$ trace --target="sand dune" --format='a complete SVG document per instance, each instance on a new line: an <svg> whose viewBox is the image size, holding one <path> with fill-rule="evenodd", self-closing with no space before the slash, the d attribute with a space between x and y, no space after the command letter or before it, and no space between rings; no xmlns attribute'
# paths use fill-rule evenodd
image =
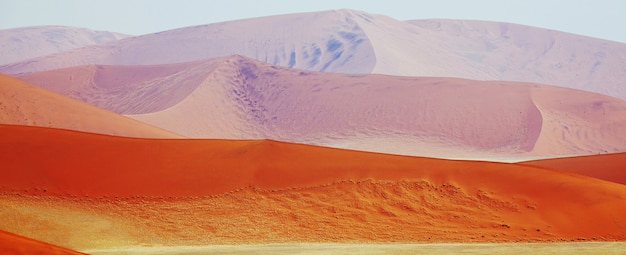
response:
<svg viewBox="0 0 626 255"><path fill-rule="evenodd" d="M85 65L143 65L166 64L193 61L238 54L276 65L318 71L345 73L374 73L409 76L453 77L482 80L506 80L547 84L589 91L626 99L626 90L622 84L622 79L626 74L622 67L626 56L626 44L544 29L513 24L477 21L434 20L400 21L384 16L349 10L335 10L264 17L176 29L132 38L103 45L88 47L25 61L0 68L0 72L10 74L29 73Z"/></svg>
<svg viewBox="0 0 626 255"><path fill-rule="evenodd" d="M33 84L69 97L121 114L132 114L156 112L169 108L186 98L201 84L224 59L217 58L206 61L190 62L166 65L140 66L111 66L89 65L42 72L18 77Z"/></svg>
<svg viewBox="0 0 626 255"><path fill-rule="evenodd" d="M371 71L375 60L371 48L363 31L345 12L328 11L326 12L294 14L255 19L250 19L177 29L135 37L125 42L80 49L65 53L50 56L0 68L0 72L12 74L42 71L87 64L116 65L131 65L164 64L193 61L236 54L242 54L275 64L291 67L338 72L354 72L365 73ZM349 61L359 61L360 65L344 65Z"/></svg>
<svg viewBox="0 0 626 255"><path fill-rule="evenodd" d="M20 80L0 74L0 123L5 124L27 125L60 128L123 136L163 138L176 138L181 136L175 134L111 112L90 105L46 90Z"/></svg>
<svg viewBox="0 0 626 255"><path fill-rule="evenodd" d="M38 26L34 27L28 27L0 30L0 54L2 57L0 60L0 65L4 65L25 60L32 58L40 57L86 46L100 44L114 41L130 37L129 35L102 31L96 31L84 28L57 26Z"/></svg>
<svg viewBox="0 0 626 255"><path fill-rule="evenodd" d="M384 243L373 244L353 243L355 244L318 243L272 244L234 245L175 246L161 247L126 247L120 248L87 250L90 254L99 255L120 254L145 255L168 254L173 253L191 255L217 254L230 255L262 254L281 255L292 255L295 251L302 255L350 255L354 254L385 255L389 254L400 255L425 254L436 255L463 254L487 254L494 255L533 254L541 250L541 254L548 255L570 254L575 255L598 255L619 254L626 249L626 243L622 242L567 242L555 243L457 243L431 244L427 243L413 244Z"/></svg>
<svg viewBox="0 0 626 255"><path fill-rule="evenodd" d="M4 254L13 254L17 255L22 254L39 255L37 254L46 255L65 255L86 254L71 250L54 245L35 240L28 238L16 235L5 231L0 230L0 250Z"/></svg>
<svg viewBox="0 0 626 255"><path fill-rule="evenodd" d="M20 76L21 78L43 87L89 103L189 137L245 139L268 139L386 153L452 158L473 158L514 160L519 157L597 154L626 151L626 102L597 94L542 85L508 82L485 82L459 79L426 77L418 78L378 75L353 75L312 72L274 66L238 56L196 62L151 66L87 66L63 69Z"/></svg>
<svg viewBox="0 0 626 255"><path fill-rule="evenodd" d="M589 91L626 99L626 89L621 81L626 73L624 67L626 56L626 44L552 30L509 23L465 20L414 20L407 22L418 26L421 34L427 34L443 48L460 55L462 59L469 61L467 65L488 74L488 80L499 80L520 81L547 84ZM444 76L465 77L455 71L451 71Z"/></svg>
<svg viewBox="0 0 626 255"><path fill-rule="evenodd" d="M596 178L623 184L626 184L626 153L619 153L621 154L601 155L585 156L532 161L520 162L519 164L527 165L551 169L558 169L584 175L590 176Z"/></svg>
<svg viewBox="0 0 626 255"><path fill-rule="evenodd" d="M0 158L5 170L0 183L2 194L0 213L8 220L0 223L2 229L73 248L94 248L124 245L153 244L181 245L214 243L387 241L406 242L553 240L625 240L626 186L566 172L515 164L444 160L368 153L270 141L179 140L132 139L45 128L5 125L0 127ZM605 161L622 160L606 156ZM97 242L91 237L98 234Z"/></svg>

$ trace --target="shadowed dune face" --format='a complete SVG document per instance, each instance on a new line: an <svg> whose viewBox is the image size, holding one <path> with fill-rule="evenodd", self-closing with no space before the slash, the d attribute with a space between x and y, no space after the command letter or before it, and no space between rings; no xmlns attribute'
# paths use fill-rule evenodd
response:
<svg viewBox="0 0 626 255"><path fill-rule="evenodd" d="M387 76L383 75L356 75L310 72L273 66L239 56L183 64L156 66L86 66L24 75L20 77L41 86L107 109L126 114L135 119L190 137L244 139L268 138L277 140L387 153L441 157L474 158L573 155L619 152L626 150L623 138L626 134L626 103L621 100L597 94L541 85L509 82L486 82L448 78Z"/></svg>
<svg viewBox="0 0 626 255"><path fill-rule="evenodd" d="M4 254L20 254L43 255L71 255L86 254L80 252L74 251L54 245L49 244L28 238L20 236L7 232L0 230L0 250Z"/></svg>
<svg viewBox="0 0 626 255"><path fill-rule="evenodd" d="M622 185L564 172L514 164L441 160L350 151L269 141L171 140L131 139L44 128L5 125L0 127L0 159L7 170L1 179L2 196L0 210L5 219L0 228L74 248L95 248L116 245L136 245L140 243L179 244L234 243L322 241L402 241L413 242L474 240L478 241L555 240L582 238L602 240L626 240L623 215L626 211L626 188ZM97 241L88 238L94 230L102 237ZM33 210L40 212L37 216L27 212Z"/></svg>
<svg viewBox="0 0 626 255"><path fill-rule="evenodd" d="M533 27L512 24L480 21L436 20L399 21L388 17L350 10L329 11L273 16L183 28L135 37L104 45L87 47L20 62L0 68L0 72L11 74L29 73L83 65L148 65L177 63L238 54L271 64L308 70L341 73L374 73L409 76L454 77L481 80L505 80L548 84L600 93L626 100L626 90L621 82L626 72L622 67L626 52L626 44Z"/></svg>
<svg viewBox="0 0 626 255"><path fill-rule="evenodd" d="M40 88L33 85L5 75L0 75L0 123L7 124L25 125L51 127L115 135L135 137L170 138L177 138L181 136L123 116L93 106Z"/></svg>

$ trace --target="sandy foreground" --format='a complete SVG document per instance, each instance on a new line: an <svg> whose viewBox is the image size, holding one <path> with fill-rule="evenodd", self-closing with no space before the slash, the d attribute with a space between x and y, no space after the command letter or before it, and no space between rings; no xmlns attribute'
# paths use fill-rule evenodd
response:
<svg viewBox="0 0 626 255"><path fill-rule="evenodd" d="M96 255L101 254L189 254L281 254L414 254L418 253L423 254L608 254L624 254L626 250L626 242L582 242L578 243L494 243L472 244L447 243L437 244L354 244L320 243L280 244L240 245L181 246L167 247L128 247L108 249L86 250L85 252Z"/></svg>

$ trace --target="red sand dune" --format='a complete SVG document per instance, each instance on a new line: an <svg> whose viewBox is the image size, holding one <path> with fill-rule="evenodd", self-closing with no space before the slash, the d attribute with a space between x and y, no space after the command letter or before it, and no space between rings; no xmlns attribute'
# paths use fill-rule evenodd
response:
<svg viewBox="0 0 626 255"><path fill-rule="evenodd" d="M85 66L24 75L20 78L60 93L189 137L240 139L270 139L351 149L398 154L438 157L475 158L509 158L532 156L580 155L626 151L626 101L598 94L537 84L506 82L492 82L447 78L374 75L355 75L311 72L274 66L239 56L188 63L153 66Z"/></svg>
<svg viewBox="0 0 626 255"><path fill-rule="evenodd" d="M74 251L69 249L46 243L0 230L0 252L4 255L27 255L25 254L34 255L63 255L86 254L80 252Z"/></svg>
<svg viewBox="0 0 626 255"><path fill-rule="evenodd" d="M176 138L181 136L175 134L123 116L93 106L46 90L12 77L0 74L0 124L7 124L28 125L60 128L106 134L135 137L168 138Z"/></svg>
<svg viewBox="0 0 626 255"><path fill-rule="evenodd" d="M100 235L103 243L113 236L125 236L128 242L171 244L318 241L405 241L410 242L552 240L569 240L580 238L603 240L626 240L626 186L566 172L515 164L447 160L369 153L270 141L184 140L133 139L37 127L2 125L0 129L0 158L4 172L0 179L2 195L0 214L16 220L1 223L0 228L74 248L100 247L104 244L84 239L89 234ZM27 213L32 210L41 211L41 216ZM66 218L87 219L78 223ZM58 235L70 232L73 236Z"/></svg>
<svg viewBox="0 0 626 255"><path fill-rule="evenodd" d="M540 160L521 162L518 164L540 167L550 169L558 169L592 177L622 184L626 184L626 153L618 153L620 154L600 155L586 156Z"/></svg>

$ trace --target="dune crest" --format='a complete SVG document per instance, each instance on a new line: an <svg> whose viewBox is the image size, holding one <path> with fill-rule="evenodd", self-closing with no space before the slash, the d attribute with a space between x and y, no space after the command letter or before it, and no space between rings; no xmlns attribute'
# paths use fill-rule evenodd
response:
<svg viewBox="0 0 626 255"><path fill-rule="evenodd" d="M93 45L101 44L127 38L132 36L117 33L102 31L96 31L84 28L59 26L35 26L0 30L0 55L2 55L2 59L0 59L0 65L4 65L44 56Z"/></svg>
<svg viewBox="0 0 626 255"><path fill-rule="evenodd" d="M38 254L45 255L72 255L87 254L85 253L79 252L43 242L25 237L16 235L2 230L0 230L0 250L5 254L29 254L34 255Z"/></svg>
<svg viewBox="0 0 626 255"><path fill-rule="evenodd" d="M575 173L622 184L626 184L626 162L626 153L618 153L620 154L601 155L597 155L574 157L549 159L520 162L519 164L527 165L551 169L560 169Z"/></svg>
<svg viewBox="0 0 626 255"><path fill-rule="evenodd" d="M222 57L205 61L191 62L163 65L141 66L115 66L89 65L42 72L30 75L18 76L19 78L44 88L107 110L122 114L139 114L155 112L169 108L183 100L197 88L213 71L218 64L222 62Z"/></svg>
<svg viewBox="0 0 626 255"><path fill-rule="evenodd" d="M469 161L458 161L368 153L264 140L258 141L133 139L38 127L0 126L0 158L7 170L1 181L0 213L15 220L0 222L0 228L75 248L97 248L109 242L132 244L162 242L170 244L197 244L212 240L216 243L381 241L434 242L457 241L571 240L579 238L602 240L626 240L623 215L626 211L626 186L558 170L550 170L524 165ZM98 229L102 239L95 241L84 238L91 229ZM34 216L26 212L34 209L44 213ZM72 238L62 233L75 233ZM44 229L40 222L49 222ZM78 222L69 219L86 219ZM604 160L619 160L608 157Z"/></svg>
<svg viewBox="0 0 626 255"><path fill-rule="evenodd" d="M0 124L25 125L51 127L122 136L162 138L180 138L179 135L164 130L108 111L46 90L9 76L0 75Z"/></svg>
<svg viewBox="0 0 626 255"><path fill-rule="evenodd" d="M270 139L351 149L408 155L466 158L512 158L542 156L547 157L621 152L626 150L623 138L626 134L626 103L621 100L592 93L535 84L508 82L489 82L449 78L338 74L307 71L274 66L237 55L229 57L180 64L148 66L85 66L24 75L23 79L74 98L189 137L241 139ZM558 100L550 99L558 94Z"/></svg>
<svg viewBox="0 0 626 255"><path fill-rule="evenodd" d="M0 72L11 74L22 74L85 65L148 65L167 64L194 61L237 54L275 65L306 70L353 74L370 73L409 76L450 77L480 80L504 80L547 84L599 93L626 100L626 90L620 81L626 74L622 67L626 54L626 44L551 30L514 24L482 21L448 20L429 20L401 21L385 16L345 9L339 10L291 14L224 22L176 29L153 34L144 35L102 45L98 45L50 55L0 67Z"/></svg>

